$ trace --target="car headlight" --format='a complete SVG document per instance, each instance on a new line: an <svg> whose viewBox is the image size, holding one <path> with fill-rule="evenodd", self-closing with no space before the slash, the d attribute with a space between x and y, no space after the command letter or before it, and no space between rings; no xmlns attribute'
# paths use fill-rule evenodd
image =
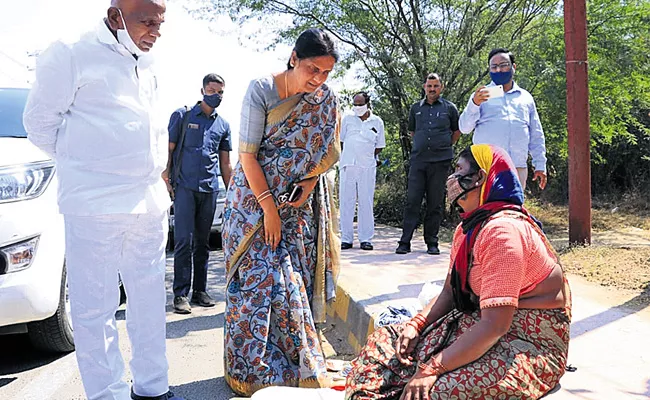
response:
<svg viewBox="0 0 650 400"><path fill-rule="evenodd" d="M29 268L31 265L35 256L39 240L39 237L35 237L30 239L1 248L0 249L0 273L10 273L15 272Z"/></svg>
<svg viewBox="0 0 650 400"><path fill-rule="evenodd" d="M39 162L0 168L0 203L4 203L31 199L39 196L44 192L52 178L54 171L54 161Z"/></svg>

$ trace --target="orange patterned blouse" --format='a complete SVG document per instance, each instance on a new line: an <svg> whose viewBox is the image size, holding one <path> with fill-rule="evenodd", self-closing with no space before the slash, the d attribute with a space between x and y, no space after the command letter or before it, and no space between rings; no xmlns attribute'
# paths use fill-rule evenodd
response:
<svg viewBox="0 0 650 400"><path fill-rule="evenodd" d="M548 248L543 238L520 213L506 211L497 214L489 219L479 233L473 251L474 258L469 277L469 285L472 291L480 298L480 309L492 307L507 306L517 307L520 296L531 291L541 282L549 276L558 261L552 250ZM453 267L453 261L460 245L465 238L460 224L455 233L452 248L452 258L450 272Z"/></svg>

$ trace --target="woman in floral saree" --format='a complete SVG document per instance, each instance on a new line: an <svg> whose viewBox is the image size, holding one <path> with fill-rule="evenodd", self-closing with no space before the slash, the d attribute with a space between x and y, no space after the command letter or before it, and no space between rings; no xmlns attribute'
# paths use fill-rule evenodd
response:
<svg viewBox="0 0 650 400"><path fill-rule="evenodd" d="M337 98L324 83L338 58L332 39L322 30L311 29L301 33L285 72L252 81L243 103L239 151L240 161L234 170L226 197L223 236L227 276L225 335L225 379L236 393L247 396L264 387L275 386L323 387L328 384L325 362L315 324L325 321L325 303L333 299L338 271L338 250L340 246L333 223L338 219L332 215L334 207L330 181L325 174L338 160L340 152ZM296 185L300 187L295 199L289 198Z"/></svg>
<svg viewBox="0 0 650 400"><path fill-rule="evenodd" d="M523 207L523 193L513 163L504 150L488 145L475 145L460 154L455 171L447 180L448 198L463 208L462 221L455 233L452 245L451 267L442 292L422 312L404 325L385 327L373 333L358 358L354 361L346 385L346 399L399 399L403 400L448 399L539 399L557 384L565 369L568 350L571 300L569 287L558 259L536 220Z"/></svg>

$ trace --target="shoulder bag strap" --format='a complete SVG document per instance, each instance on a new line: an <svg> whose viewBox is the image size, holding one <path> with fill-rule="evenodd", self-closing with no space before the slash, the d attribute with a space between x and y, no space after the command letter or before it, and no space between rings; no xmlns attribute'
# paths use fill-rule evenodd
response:
<svg viewBox="0 0 650 400"><path fill-rule="evenodd" d="M173 164L174 168L173 167L172 181L175 187L177 183L180 175L180 171L182 159L182 149L187 130L190 109L185 105L185 113L182 120L182 125L181 134L177 146L178 152Z"/></svg>

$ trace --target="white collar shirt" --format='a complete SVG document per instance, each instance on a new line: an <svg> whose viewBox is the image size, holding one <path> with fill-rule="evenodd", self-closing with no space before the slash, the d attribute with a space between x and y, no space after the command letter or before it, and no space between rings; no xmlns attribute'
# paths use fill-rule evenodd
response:
<svg viewBox="0 0 650 400"><path fill-rule="evenodd" d="M36 79L30 92L24 113L23 120L30 141L55 159L59 184L58 196L59 208L62 214L87 216L109 214L163 214L171 203L161 176L167 161L168 135L162 118L157 118L156 106L157 80L151 68L151 55L147 54L136 59L119 43L103 21L97 30L86 34L79 41L72 43L55 42L37 60Z"/></svg>
<svg viewBox="0 0 650 400"><path fill-rule="evenodd" d="M372 168L376 166L375 149L385 148L385 139L384 124L381 118L372 113L365 121L353 114L347 114L342 118L340 137L343 144L343 149L339 163L340 167L351 166L356 166L364 168Z"/></svg>

